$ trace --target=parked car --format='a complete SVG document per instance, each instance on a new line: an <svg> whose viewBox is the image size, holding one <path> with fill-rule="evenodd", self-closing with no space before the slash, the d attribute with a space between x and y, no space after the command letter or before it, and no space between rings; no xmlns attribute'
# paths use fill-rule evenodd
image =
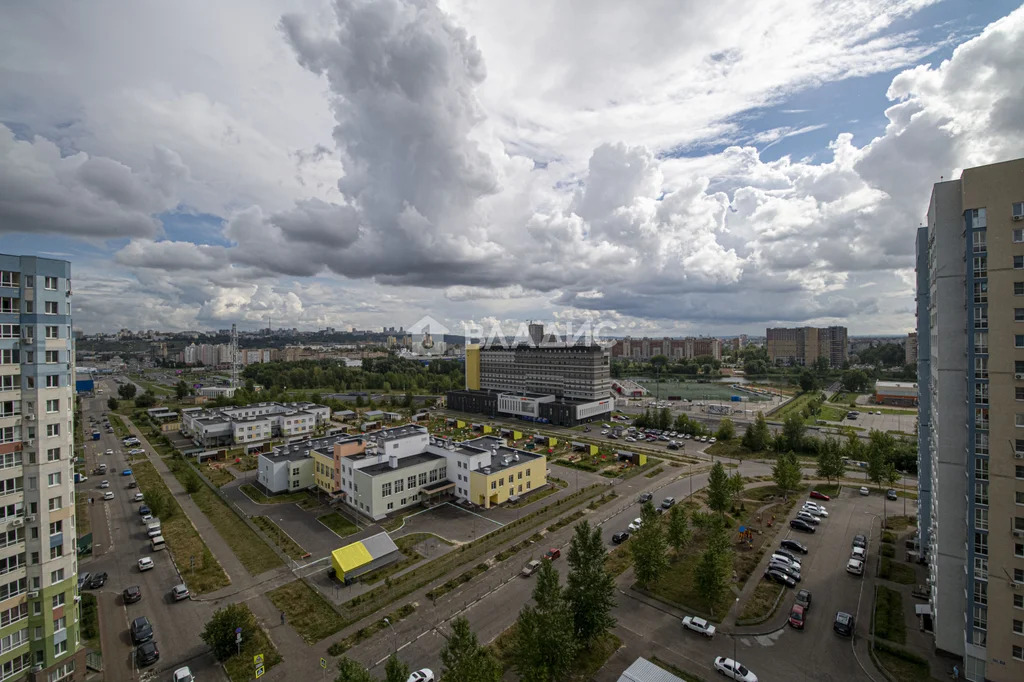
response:
<svg viewBox="0 0 1024 682"><path fill-rule="evenodd" d="M769 568L764 574L764 578L774 581L787 587L794 588L796 585L796 581L791 577L785 573L779 570Z"/></svg>
<svg viewBox="0 0 1024 682"><path fill-rule="evenodd" d="M867 552L866 548L862 547L853 547L851 550L851 558L861 560L859 561L865 562L867 558Z"/></svg>
<svg viewBox="0 0 1024 682"><path fill-rule="evenodd" d="M773 552L773 556L779 556L784 557L794 563L798 565L801 563L797 556L785 549L780 548Z"/></svg>
<svg viewBox="0 0 1024 682"><path fill-rule="evenodd" d="M179 601L184 600L189 598L190 594L188 589L185 584L178 584L172 588L171 593L172 596L175 601Z"/></svg>
<svg viewBox="0 0 1024 682"><path fill-rule="evenodd" d="M140 517L143 524L144 525L146 525L153 520L153 516L149 513L145 513Z"/></svg>
<svg viewBox="0 0 1024 682"><path fill-rule="evenodd" d="M142 502L144 499L144 494L140 492L138 492L133 496L132 501L135 502Z"/></svg>
<svg viewBox="0 0 1024 682"><path fill-rule="evenodd" d="M687 616L682 619L682 625L686 628L710 638L714 636L716 630L715 626L711 624L704 619L691 616Z"/></svg>
<svg viewBox="0 0 1024 682"><path fill-rule="evenodd" d="M612 537L613 544L620 544L625 541L630 537L630 533L626 531L615 533Z"/></svg>
<svg viewBox="0 0 1024 682"><path fill-rule="evenodd" d="M131 476L132 474L132 470L130 469L124 469L121 473L122 476Z"/></svg>
<svg viewBox="0 0 1024 682"><path fill-rule="evenodd" d="M707 440L710 444L714 444L716 442L716 438L715 437L711 437Z"/></svg>
<svg viewBox="0 0 1024 682"><path fill-rule="evenodd" d="M732 659L720 656L715 659L714 664L715 670L728 678L741 682L757 682L758 679L755 674L737 661Z"/></svg>
<svg viewBox="0 0 1024 682"><path fill-rule="evenodd" d="M797 518L790 521L790 527L795 530L810 533L815 533L816 531L814 526L806 522L801 519Z"/></svg>
<svg viewBox="0 0 1024 682"><path fill-rule="evenodd" d="M826 501L830 501L830 496L815 490L810 491L810 497Z"/></svg>
<svg viewBox="0 0 1024 682"><path fill-rule="evenodd" d="M532 560L524 566L521 572L521 577L530 577L540 568L541 564L541 560Z"/></svg>
<svg viewBox="0 0 1024 682"><path fill-rule="evenodd" d="M676 501L674 497L667 497L662 501L661 508L668 509L674 505Z"/></svg>
<svg viewBox="0 0 1024 682"><path fill-rule="evenodd" d="M787 575L796 582L801 582L801 573L798 567L785 564L775 561L771 561L768 566L768 570L772 570L781 572Z"/></svg>
<svg viewBox="0 0 1024 682"><path fill-rule="evenodd" d="M141 588L138 586L129 586L123 590L122 597L125 604L135 603L141 600L142 596Z"/></svg>
<svg viewBox="0 0 1024 682"><path fill-rule="evenodd" d="M821 521L809 512L805 511L801 511L797 513L796 518L804 521L810 524L814 525L818 525Z"/></svg>
<svg viewBox="0 0 1024 682"><path fill-rule="evenodd" d="M858 576L863 574L863 568L864 564L861 560L852 558L848 560L846 568L847 572Z"/></svg>
<svg viewBox="0 0 1024 682"><path fill-rule="evenodd" d="M774 552L770 557L770 561L776 561L788 565L793 565L799 569L802 563L789 553L784 550Z"/></svg>
<svg viewBox="0 0 1024 682"><path fill-rule="evenodd" d="M556 548L551 548L545 553L544 558L552 561L559 558L561 556L560 549Z"/></svg>
<svg viewBox="0 0 1024 682"><path fill-rule="evenodd" d="M105 571L91 574L87 583L88 589L98 589L102 587L108 579L108 575Z"/></svg>
<svg viewBox="0 0 1024 682"><path fill-rule="evenodd" d="M174 671L172 678L172 682L195 682L195 678L192 673L189 667L185 666Z"/></svg>
<svg viewBox="0 0 1024 682"><path fill-rule="evenodd" d="M129 483L127 487L130 488L136 488L137 486L137 482L133 478Z"/></svg>
<svg viewBox="0 0 1024 682"><path fill-rule="evenodd" d="M868 496L870 494L868 489L869 488L861 486L859 490L860 495L864 496Z"/></svg>
<svg viewBox="0 0 1024 682"><path fill-rule="evenodd" d="M155 565L153 561L150 557L144 557L139 559L137 563L140 572L152 569Z"/></svg>
<svg viewBox="0 0 1024 682"><path fill-rule="evenodd" d="M852 543L852 547L866 548L866 544L867 540L863 534L858 534L854 536Z"/></svg>
<svg viewBox="0 0 1024 682"><path fill-rule="evenodd" d="M784 539L780 544L781 547L792 552L798 552L806 555L809 551L807 547L798 541L791 539Z"/></svg>
<svg viewBox="0 0 1024 682"><path fill-rule="evenodd" d="M114 493L110 491L108 491L103 494L103 500L109 501L114 499Z"/></svg>
<svg viewBox="0 0 1024 682"><path fill-rule="evenodd" d="M897 493L894 489L890 489L886 491L886 496L888 500L892 500L894 501L898 499Z"/></svg>
<svg viewBox="0 0 1024 682"><path fill-rule="evenodd" d="M140 515L144 515L152 513L150 509L147 505L143 504L139 509L138 511Z"/></svg>
<svg viewBox="0 0 1024 682"><path fill-rule="evenodd" d="M158 661L160 657L156 642L150 641L140 645L136 649L136 664L141 667L152 665Z"/></svg>
<svg viewBox="0 0 1024 682"><path fill-rule="evenodd" d="M791 611L788 620L790 626L796 629L803 629L805 622L805 611L804 607L798 604L794 604L791 608Z"/></svg>
<svg viewBox="0 0 1024 682"><path fill-rule="evenodd" d="M99 485L100 490L101 489L105 489L110 487L110 484L108 480L102 480Z"/></svg>
<svg viewBox="0 0 1024 682"><path fill-rule="evenodd" d="M801 605L806 612L811 607L812 596L811 592L805 589L798 590L795 600L795 603Z"/></svg>
<svg viewBox="0 0 1024 682"><path fill-rule="evenodd" d="M653 493L646 492L639 495L638 502L642 504L652 500L653 498Z"/></svg>
<svg viewBox="0 0 1024 682"><path fill-rule="evenodd" d="M838 611L836 614L833 625L833 630L843 636L852 636L855 628L855 620L854 616L846 612Z"/></svg>
<svg viewBox="0 0 1024 682"><path fill-rule="evenodd" d="M114 454L114 453L113 449L107 449L104 454L109 456Z"/></svg>
<svg viewBox="0 0 1024 682"><path fill-rule="evenodd" d="M642 518L638 517L632 521L628 526L628 530L632 532L636 532L641 527L642 523Z"/></svg>
<svg viewBox="0 0 1024 682"><path fill-rule="evenodd" d="M407 682L434 682L434 674L430 669L424 668L412 673L407 680Z"/></svg>
<svg viewBox="0 0 1024 682"><path fill-rule="evenodd" d="M130 625L130 633L133 644L141 644L153 638L153 627L146 616L141 616L134 619Z"/></svg>

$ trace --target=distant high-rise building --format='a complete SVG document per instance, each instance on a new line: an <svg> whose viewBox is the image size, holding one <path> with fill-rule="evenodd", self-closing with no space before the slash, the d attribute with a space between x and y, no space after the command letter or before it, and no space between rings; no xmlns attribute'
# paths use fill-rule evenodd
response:
<svg viewBox="0 0 1024 682"><path fill-rule="evenodd" d="M4 680L83 680L85 676L85 650L80 647L74 476L74 346L72 326L70 263L60 260L0 254L0 466L4 471L0 524L5 527L0 580L1 645L0 668Z"/></svg>
<svg viewBox="0 0 1024 682"><path fill-rule="evenodd" d="M544 339L544 328L543 324L530 322L528 326L528 332L532 345L540 345Z"/></svg>
<svg viewBox="0 0 1024 682"><path fill-rule="evenodd" d="M778 365L812 366L820 358L825 358L831 367L841 367L848 360L848 336L846 327L833 326L822 328L809 327L789 328L767 328L766 333L767 352L771 361Z"/></svg>
<svg viewBox="0 0 1024 682"><path fill-rule="evenodd" d="M716 360L721 360L722 354L722 343L720 339L708 337L666 338L657 339L651 338L635 338L628 337L616 341L611 347L611 357L624 357L636 360L649 360L652 356L663 355L673 360L684 359L692 359L698 357L710 357Z"/></svg>
<svg viewBox="0 0 1024 682"><path fill-rule="evenodd" d="M963 170L959 179L934 184L928 210L928 224L917 232L917 326L919 397L919 486L918 529L929 567L930 603L936 648L962 657L965 680L1003 682L1024 680L1024 440L1024 270L1024 159Z"/></svg>
<svg viewBox="0 0 1024 682"><path fill-rule="evenodd" d="M918 357L918 341L916 332L912 332L907 335L907 338L905 344L905 365L916 365Z"/></svg>

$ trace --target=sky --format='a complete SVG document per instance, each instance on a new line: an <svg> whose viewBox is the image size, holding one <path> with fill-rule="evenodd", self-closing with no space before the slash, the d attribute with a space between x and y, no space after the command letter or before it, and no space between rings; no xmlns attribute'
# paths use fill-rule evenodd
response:
<svg viewBox="0 0 1024 682"><path fill-rule="evenodd" d="M87 332L139 329L374 328L413 325L426 314L458 333L465 323L513 328L524 320L599 325L613 335L763 334L765 326L847 324L851 334L906 333L914 328L914 241L933 184L966 168L1024 156L1024 7L1002 0L690 0L514 2L495 0L182 0L175 3L54 0L0 5L0 252L62 258L73 262L75 326Z"/></svg>

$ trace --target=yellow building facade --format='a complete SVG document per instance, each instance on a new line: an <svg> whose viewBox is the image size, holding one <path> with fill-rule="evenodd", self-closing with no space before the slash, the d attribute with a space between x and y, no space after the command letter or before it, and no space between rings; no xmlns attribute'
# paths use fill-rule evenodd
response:
<svg viewBox="0 0 1024 682"><path fill-rule="evenodd" d="M524 495L547 484L547 462L545 456L540 456L485 474L482 469L470 473L470 501L486 508L507 502L510 497Z"/></svg>

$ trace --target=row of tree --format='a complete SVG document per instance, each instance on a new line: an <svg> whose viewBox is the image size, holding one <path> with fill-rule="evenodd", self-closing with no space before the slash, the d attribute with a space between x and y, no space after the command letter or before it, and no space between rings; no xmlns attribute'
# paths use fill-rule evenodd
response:
<svg viewBox="0 0 1024 682"><path fill-rule="evenodd" d="M426 365L409 359L389 355L384 357L363 359L361 368L348 367L341 362L333 360L261 363L251 364L243 369L243 377L266 388L285 387L292 389L328 389L337 392L372 390L382 391L407 390L437 394L461 387L464 382L464 369L462 364L453 360L436 360Z"/></svg>

